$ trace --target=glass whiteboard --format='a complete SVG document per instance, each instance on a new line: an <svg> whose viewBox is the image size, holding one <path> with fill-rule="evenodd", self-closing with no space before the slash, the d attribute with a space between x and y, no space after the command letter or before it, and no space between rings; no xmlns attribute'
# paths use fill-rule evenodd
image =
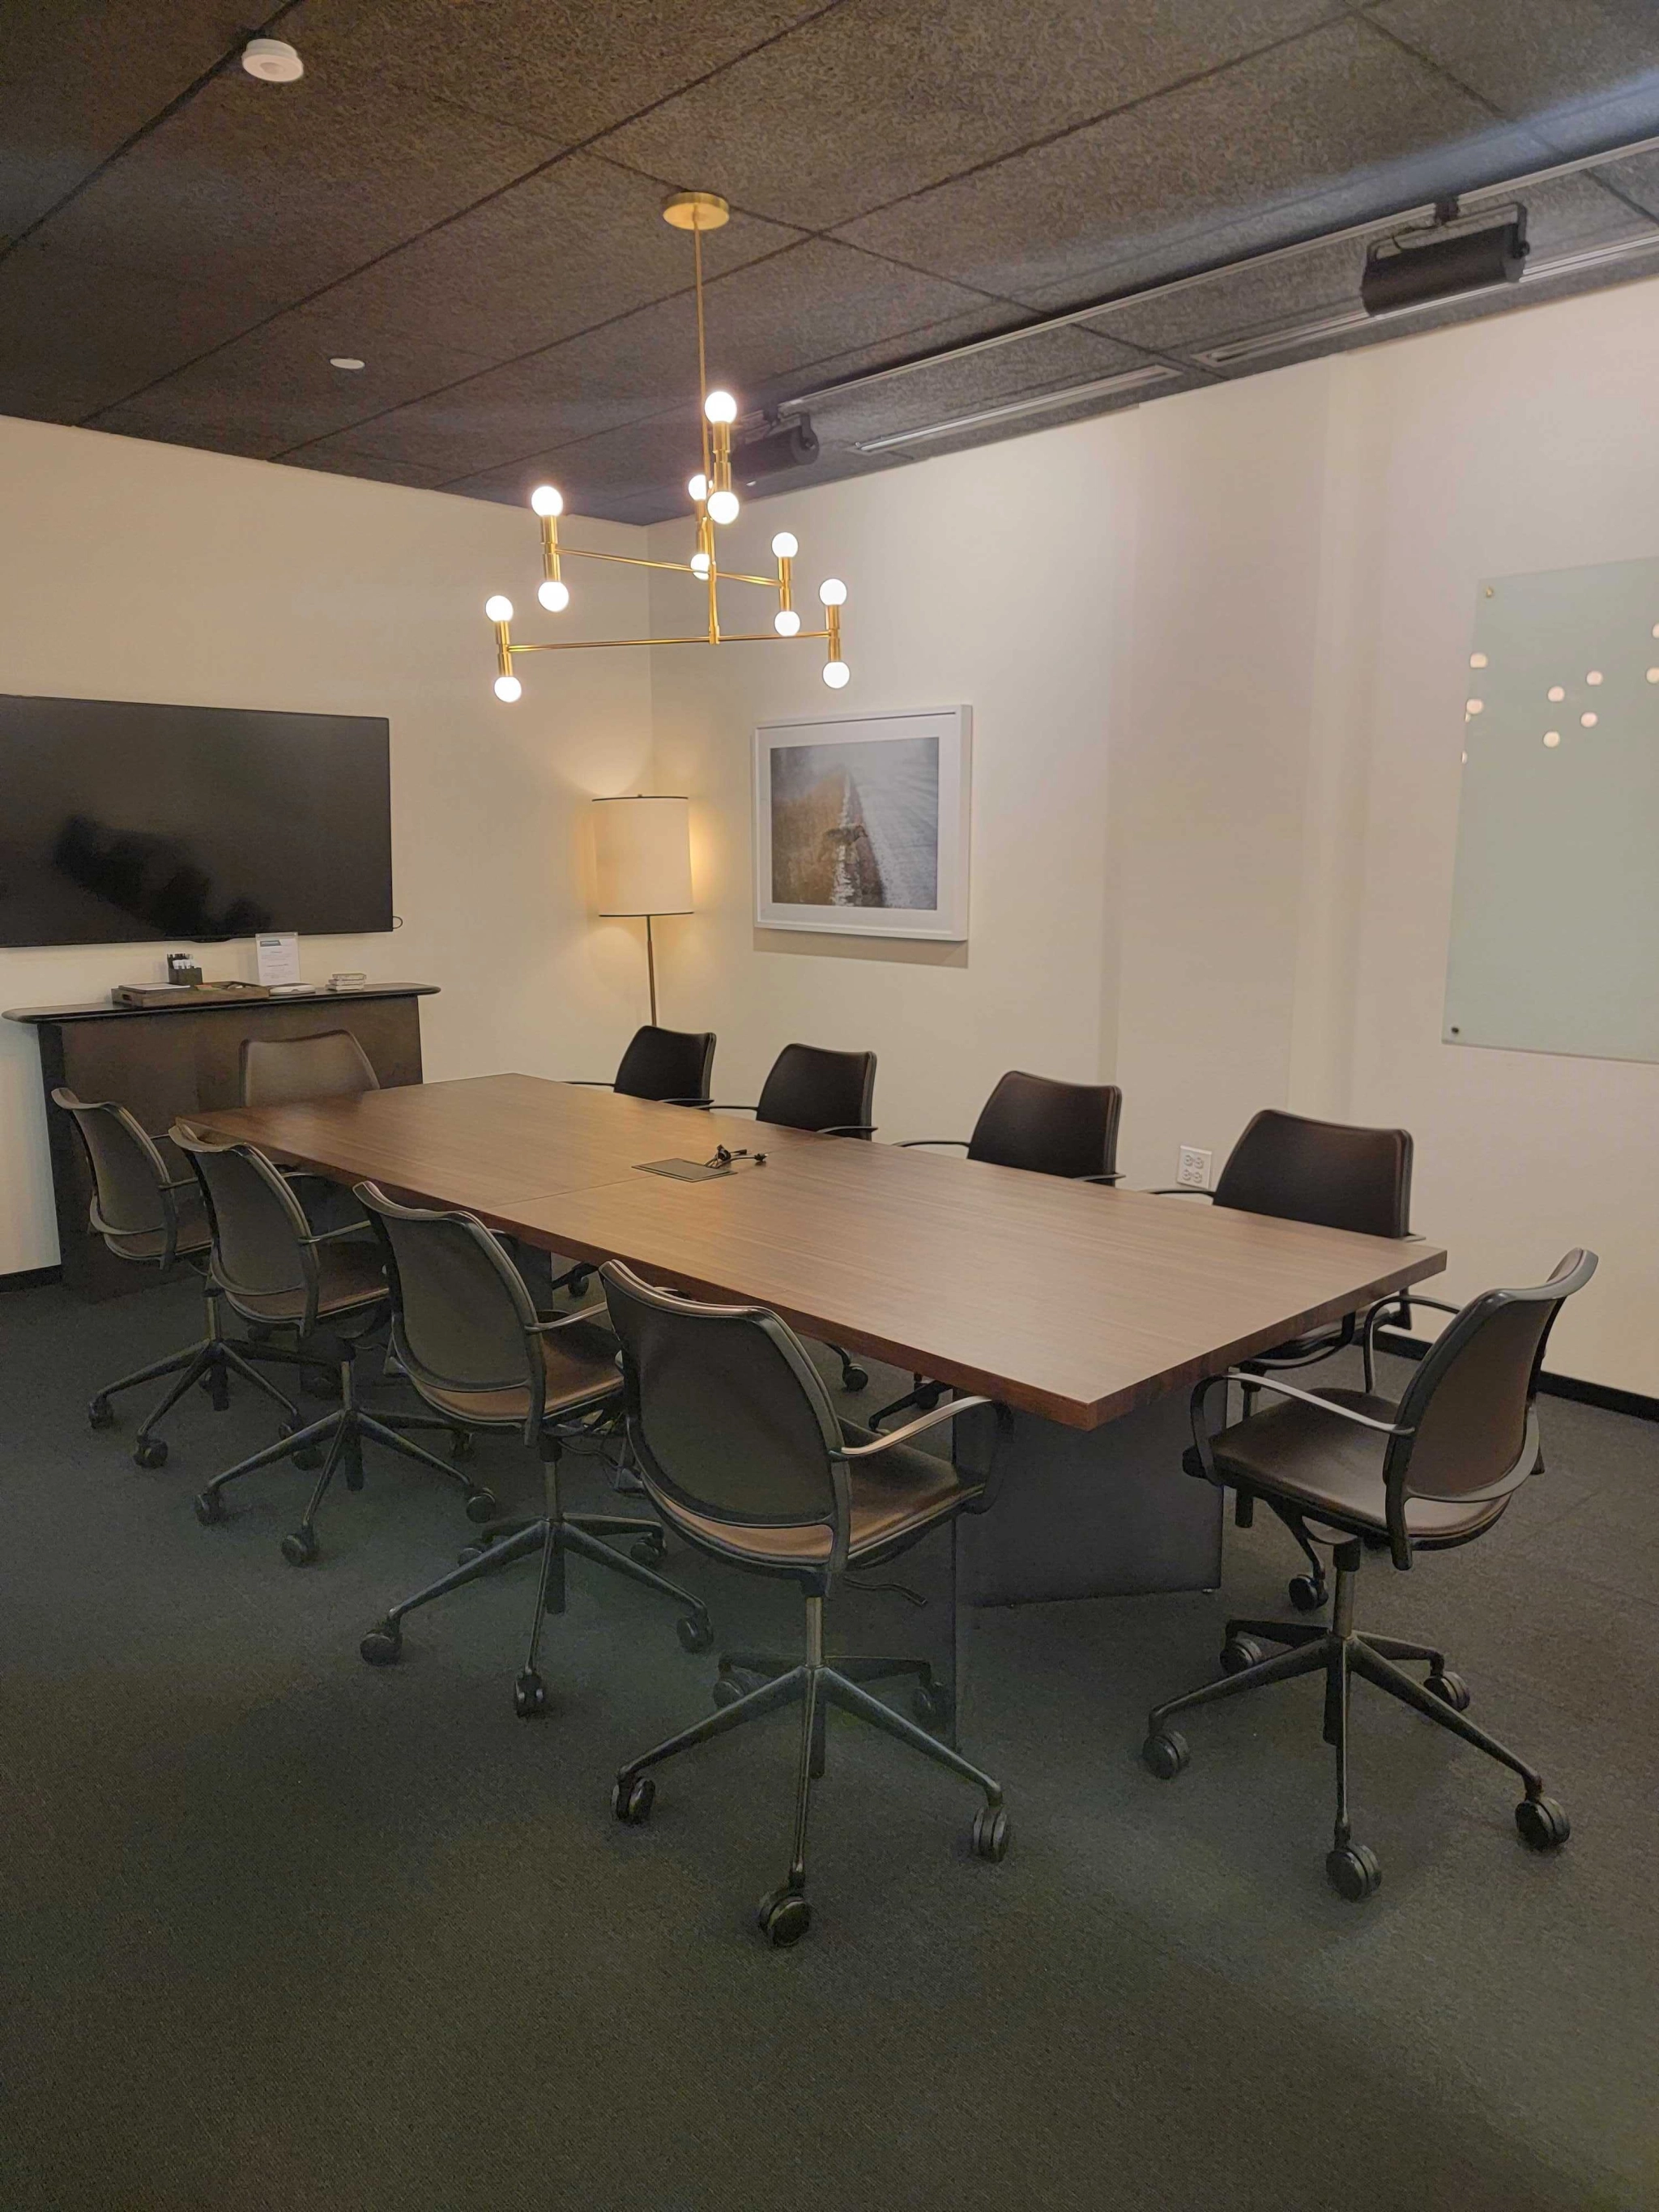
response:
<svg viewBox="0 0 1659 2212"><path fill-rule="evenodd" d="M1468 672L1463 763L1443 1036L1449 1042L1585 1056L1659 1061L1659 559L1489 580L1480 586Z"/></svg>

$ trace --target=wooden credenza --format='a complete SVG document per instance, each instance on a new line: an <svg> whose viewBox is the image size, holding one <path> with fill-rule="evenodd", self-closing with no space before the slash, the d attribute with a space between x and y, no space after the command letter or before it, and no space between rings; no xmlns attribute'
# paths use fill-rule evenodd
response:
<svg viewBox="0 0 1659 2212"><path fill-rule="evenodd" d="M144 1287L154 1277L112 1256L88 1227L92 1188L85 1157L69 1117L51 1103L50 1091L62 1085L88 1101L118 1100L153 1133L161 1135L179 1115L237 1103L241 1045L246 1037L291 1038L343 1028L357 1037L384 1088L420 1083L422 1074L418 1000L436 986L390 985L347 993L319 991L213 1005L136 1008L95 1004L9 1010L4 1018L32 1026L39 1040L64 1281L80 1297L93 1302Z"/></svg>

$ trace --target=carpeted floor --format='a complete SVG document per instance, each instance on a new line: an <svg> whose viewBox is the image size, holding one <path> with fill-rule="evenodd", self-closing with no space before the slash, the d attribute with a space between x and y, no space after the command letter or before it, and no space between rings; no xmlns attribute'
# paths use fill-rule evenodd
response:
<svg viewBox="0 0 1659 2212"><path fill-rule="evenodd" d="M607 1789L618 1759L706 1711L712 1662L679 1650L672 1607L580 1565L546 1650L553 1712L526 1725L510 1705L532 1592L523 1567L414 1619L399 1668L371 1671L356 1647L387 1600L443 1571L468 1529L447 1486L371 1455L368 1487L330 1499L319 1562L295 1571L277 1554L308 1479L289 1470L249 1479L226 1526L199 1528L190 1500L203 1478L270 1434L256 1402L181 1407L164 1469L133 1467L130 1430L87 1431L88 1389L192 1333L185 1288L85 1310L56 1289L0 1297L0 1422L6 1561L0 1573L0 2199L10 2212L526 2212L565 2205L659 2212L1024 2212L1032 2207L1155 2212L1644 2212L1659 2203L1658 1856L1659 1431L1559 1400L1541 1405L1549 1468L1486 1542L1361 1584L1361 1624L1443 1638L1475 1692L1474 1714L1537 1759L1575 1824L1559 1857L1535 1859L1516 1839L1510 1778L1401 1709L1361 1690L1356 1830L1383 1862L1381 1895L1353 1909L1325 1887L1331 1784L1316 1685L1301 1682L1193 1719L1191 1771L1163 1787L1137 1762L1146 1705L1209 1674L1226 1611L1280 1613L1293 1553L1282 1530L1231 1531L1223 1593L981 1613L968 1632L962 1740L1007 1787L1016 1842L1000 1869L967 1855L972 1793L836 1717L814 1819L810 1938L775 1955L753 1931L753 1900L784 1872L794 1722L775 1720L665 1770L647 1830L612 1821ZM479 1462L505 1502L530 1497L534 1467L514 1443L489 1442ZM669 1568L707 1592L724 1635L750 1627L728 1583L676 1550ZM940 1611L885 1596L881 1632L935 1636Z"/></svg>

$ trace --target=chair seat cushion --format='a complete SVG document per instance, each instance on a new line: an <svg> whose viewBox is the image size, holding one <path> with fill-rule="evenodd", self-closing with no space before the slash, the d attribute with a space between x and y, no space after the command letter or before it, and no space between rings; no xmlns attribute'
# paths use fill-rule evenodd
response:
<svg viewBox="0 0 1659 2212"><path fill-rule="evenodd" d="M870 1460L850 1462L851 1523L848 1564L858 1564L947 1518L981 1493L982 1483L960 1474L948 1460L902 1443ZM753 1527L695 1515L671 1501L664 1503L663 1511L690 1536L701 1537L726 1553L769 1563L807 1565L826 1562L832 1550L832 1533L827 1526ZM843 1420L843 1441L855 1446L874 1441L874 1432Z"/></svg>
<svg viewBox="0 0 1659 2212"><path fill-rule="evenodd" d="M178 1226L176 1256L193 1256L207 1250L212 1240L203 1200L198 1192L188 1191L177 1194ZM158 1261L166 1249L165 1231L157 1230L129 1235L106 1232L105 1240L109 1248L121 1257L136 1261Z"/></svg>
<svg viewBox="0 0 1659 2212"><path fill-rule="evenodd" d="M1212 1444L1216 1467L1222 1474L1350 1533L1387 1534L1383 1462L1389 1438L1311 1405L1264 1395L1266 1409L1219 1433ZM1508 1504L1508 1497L1479 1503L1412 1497L1406 1501L1406 1527L1413 1541L1430 1545L1464 1541L1497 1519ZM1332 1388L1320 1395L1375 1420L1393 1422L1398 1412L1394 1401L1356 1389Z"/></svg>
<svg viewBox="0 0 1659 2212"><path fill-rule="evenodd" d="M368 1307L386 1298L387 1291L379 1246L368 1242L344 1240L318 1244L316 1253L319 1273L319 1319ZM235 1310L248 1318L276 1322L301 1321L304 1316L306 1299L303 1287L270 1294L228 1293Z"/></svg>
<svg viewBox="0 0 1659 2212"><path fill-rule="evenodd" d="M616 1341L604 1327L580 1322L539 1338L546 1376L544 1403L545 1413L553 1415L615 1394L622 1390ZM493 1391L459 1391L443 1389L416 1381L421 1395L440 1410L454 1415L465 1424L484 1426L521 1426L530 1412L530 1390L524 1385Z"/></svg>

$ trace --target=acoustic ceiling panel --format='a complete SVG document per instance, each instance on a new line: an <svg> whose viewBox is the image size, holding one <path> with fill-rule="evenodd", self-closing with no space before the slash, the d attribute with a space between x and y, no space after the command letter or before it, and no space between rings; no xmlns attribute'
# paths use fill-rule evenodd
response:
<svg viewBox="0 0 1659 2212"><path fill-rule="evenodd" d="M1659 127L1659 52L1656 52L1656 17L1650 0L1385 0L1370 11L1376 21L1504 113L1532 116L1540 136L1565 151L1590 150L1617 137L1631 138Z"/></svg>

